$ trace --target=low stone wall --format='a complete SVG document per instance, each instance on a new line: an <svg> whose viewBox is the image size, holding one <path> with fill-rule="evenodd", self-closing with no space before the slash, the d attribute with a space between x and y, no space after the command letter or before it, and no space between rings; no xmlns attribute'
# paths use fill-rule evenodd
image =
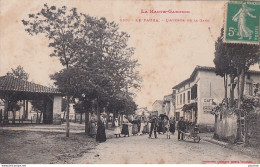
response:
<svg viewBox="0 0 260 167"><path fill-rule="evenodd" d="M220 140L227 141L231 143L235 143L237 136L237 116L234 114L230 115L228 115L220 119L220 116L217 117L215 133L214 132L214 137Z"/></svg>

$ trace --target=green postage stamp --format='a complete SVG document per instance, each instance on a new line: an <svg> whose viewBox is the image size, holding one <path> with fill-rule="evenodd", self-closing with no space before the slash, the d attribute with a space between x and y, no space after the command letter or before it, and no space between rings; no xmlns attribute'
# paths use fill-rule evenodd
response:
<svg viewBox="0 0 260 167"><path fill-rule="evenodd" d="M227 3L226 19L225 26L225 42L236 43L238 43L259 44L259 26L260 22L259 18L260 12L260 2L252 1L232 1Z"/></svg>

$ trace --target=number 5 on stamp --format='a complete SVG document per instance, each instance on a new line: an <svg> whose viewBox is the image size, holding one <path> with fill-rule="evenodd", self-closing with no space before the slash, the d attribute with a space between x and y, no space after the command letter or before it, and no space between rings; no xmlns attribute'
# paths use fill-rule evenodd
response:
<svg viewBox="0 0 260 167"><path fill-rule="evenodd" d="M225 24L225 42L234 43L242 43L255 44L259 44L259 26L260 22L259 18L260 12L260 2L248 1L233 1L227 3L226 19Z"/></svg>

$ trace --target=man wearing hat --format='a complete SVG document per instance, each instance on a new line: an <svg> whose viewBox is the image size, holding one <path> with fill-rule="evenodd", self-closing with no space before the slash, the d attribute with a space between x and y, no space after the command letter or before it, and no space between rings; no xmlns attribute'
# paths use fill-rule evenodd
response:
<svg viewBox="0 0 260 167"><path fill-rule="evenodd" d="M157 119L155 116L151 121L151 126L149 136L149 138L151 138L153 131L154 133L154 137L157 138L157 130L158 124Z"/></svg>
<svg viewBox="0 0 260 167"><path fill-rule="evenodd" d="M182 141L183 139L183 133L181 132L184 132L186 128L185 122L184 121L182 116L178 122L177 126L178 132L178 140L180 140L180 137Z"/></svg>

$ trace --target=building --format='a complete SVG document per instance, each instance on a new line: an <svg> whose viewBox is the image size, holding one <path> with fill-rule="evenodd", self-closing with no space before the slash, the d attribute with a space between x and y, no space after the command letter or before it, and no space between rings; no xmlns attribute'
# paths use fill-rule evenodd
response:
<svg viewBox="0 0 260 167"><path fill-rule="evenodd" d="M152 105L153 116L154 114L155 116L155 112L158 117L160 114L164 114L164 107L163 100L156 100Z"/></svg>
<svg viewBox="0 0 260 167"><path fill-rule="evenodd" d="M30 82L16 78L12 76L0 76L0 98L3 104L0 107L1 107L3 117L2 121L5 125L9 123L10 113L9 109L10 101L26 101L26 105L25 103L21 109L20 117L22 114L24 119L30 119L35 116L35 112L31 112L31 111L35 111L29 102L29 101L33 100L42 101L43 103L43 108L42 115L43 123L48 124L61 124L61 111L62 95L57 89L51 88ZM29 109L30 112L28 113Z"/></svg>
<svg viewBox="0 0 260 167"><path fill-rule="evenodd" d="M215 68L209 67L197 66L192 73L189 78L174 86L173 89L174 95L175 93L176 118L178 121L177 117L182 117L186 120L194 122L200 125L200 127L205 127L208 129L214 129L215 116L211 113L214 106L215 106L223 100L225 92L224 87L224 82L223 78L215 74ZM245 90L245 94L249 95L253 95L253 84L260 82L260 71L249 71L246 75ZM237 95L237 92L234 93Z"/></svg>
<svg viewBox="0 0 260 167"><path fill-rule="evenodd" d="M162 109L164 109L163 113L167 113L165 114L170 118L176 117L175 116L175 96L173 94L169 94L169 95L164 96L163 101L164 108Z"/></svg>

